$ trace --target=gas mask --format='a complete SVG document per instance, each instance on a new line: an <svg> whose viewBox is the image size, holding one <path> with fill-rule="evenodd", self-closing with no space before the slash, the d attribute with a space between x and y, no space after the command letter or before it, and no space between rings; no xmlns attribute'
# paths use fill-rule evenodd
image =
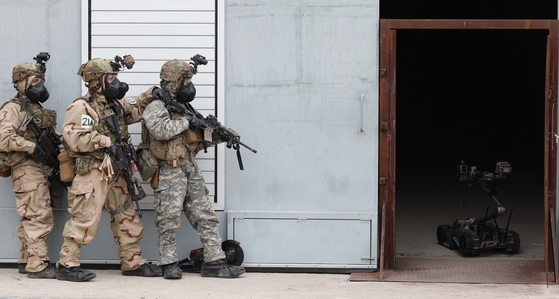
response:
<svg viewBox="0 0 559 299"><path fill-rule="evenodd" d="M128 84L124 82L120 82L115 76L115 79L110 83L107 82L107 76L106 74L104 81L105 79L105 90L104 94L106 99L109 100L116 100L120 99L124 97L129 88Z"/></svg>
<svg viewBox="0 0 559 299"><path fill-rule="evenodd" d="M33 102L39 102L43 103L44 102L49 98L49 94L45 86L44 85L44 80L41 79L39 83L35 85L31 85L26 91L26 97L32 101Z"/></svg>
<svg viewBox="0 0 559 299"><path fill-rule="evenodd" d="M177 93L177 101L182 103L186 103L190 102L195 98L196 94L196 90L192 82L190 82L185 86L183 81L188 79L184 78L179 87L179 89Z"/></svg>

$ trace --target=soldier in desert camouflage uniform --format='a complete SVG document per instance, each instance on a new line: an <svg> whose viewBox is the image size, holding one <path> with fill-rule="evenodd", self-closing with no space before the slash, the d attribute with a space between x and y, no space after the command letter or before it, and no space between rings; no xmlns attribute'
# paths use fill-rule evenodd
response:
<svg viewBox="0 0 559 299"><path fill-rule="evenodd" d="M0 168L6 178L11 172L17 207L17 212L21 217L20 226L16 234L22 243L21 254L19 262L19 273L27 273L29 278L56 278L56 270L50 265L46 239L53 227L53 216L49 191L50 184L48 178L52 170L50 166L46 164L42 149L37 143L37 138L28 126L21 126L31 114L41 128L52 127L56 126L56 111L42 108L41 103L46 101L49 95L44 84L45 76L38 65L30 63L21 63L14 68L12 74L12 82L18 93L16 97L4 103L0 110Z"/></svg>
<svg viewBox="0 0 559 299"><path fill-rule="evenodd" d="M60 253L60 260L58 266L58 280L85 281L95 278L96 274L80 268L79 259L82 245L89 244L95 235L102 211L109 211L111 215L111 226L115 243L119 246L118 255L121 260L122 274L150 277L160 275L160 270L154 265L150 264L142 257L139 242L143 238L144 227L135 213L130 201L125 179L119 170L105 181L103 177L103 170L99 169L109 152L112 157L117 149L115 144L116 136L110 130L104 118L115 113L118 115L119 125L123 139L127 141L129 136L127 125L141 120L142 112L145 108L162 89L151 88L137 97L123 98L129 86L117 79L118 66L114 67L109 60L96 58L82 65L78 73L86 83L89 90L89 94L76 100L67 109L63 125L63 137L69 148L70 156L76 159L76 175L68 191L69 211L73 216L65 225L63 233L64 241Z"/></svg>
<svg viewBox="0 0 559 299"><path fill-rule="evenodd" d="M222 277L230 278L239 276L244 273L244 267L228 265L221 244L222 240L218 232L219 222L210 202L202 173L197 165L194 157L200 149L217 144L221 140L214 140L211 144L205 142L200 129L200 124L194 119L183 114L168 111L163 100L156 100L148 105L144 113L144 123L142 133L144 142L149 143L149 151L161 161L159 165L159 179L158 186L154 186L155 195L156 227L158 231L159 262L162 266L163 276L168 279L180 279L182 276L176 252L175 229L180 227L181 207L192 227L197 230L204 247L204 261L201 271L201 276ZM173 60L165 63L160 72L161 87L169 92L170 98L187 109L196 110L188 103L195 98L195 89L191 81L192 73L191 67L185 61Z"/></svg>

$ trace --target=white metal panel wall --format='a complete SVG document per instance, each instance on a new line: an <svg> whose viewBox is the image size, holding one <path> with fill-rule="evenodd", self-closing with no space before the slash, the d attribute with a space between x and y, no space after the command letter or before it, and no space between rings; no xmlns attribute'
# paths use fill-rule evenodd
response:
<svg viewBox="0 0 559 299"><path fill-rule="evenodd" d="M192 103L203 115L216 114L216 81L216 5L214 1L180 0L144 1L122 0L118 1L104 0L91 0L90 28L91 36L90 44L91 58L99 58L113 59L115 55L132 55L137 62L132 69L119 73L120 80L129 84L130 88L128 95L137 95L154 85L160 85L159 71L166 61L176 59L187 61L196 54L200 54L208 58L208 64L200 66L198 74L194 76L193 81L197 90L197 99ZM215 201L214 208L223 210L223 195L215 200L216 186L215 148L210 148L207 153L202 152L197 155L197 162L203 173L210 195L211 200ZM146 181L143 185L148 197L140 202L143 209L153 209L153 190ZM141 124L135 124L130 127L133 142L136 146L141 140Z"/></svg>

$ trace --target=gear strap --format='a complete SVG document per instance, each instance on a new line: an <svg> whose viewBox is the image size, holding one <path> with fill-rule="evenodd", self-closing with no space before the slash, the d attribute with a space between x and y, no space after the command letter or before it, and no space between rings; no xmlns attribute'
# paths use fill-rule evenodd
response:
<svg viewBox="0 0 559 299"><path fill-rule="evenodd" d="M114 216L121 213L126 210L131 206L131 204L130 200L127 200L122 206L114 210L110 210L109 213L113 216Z"/></svg>

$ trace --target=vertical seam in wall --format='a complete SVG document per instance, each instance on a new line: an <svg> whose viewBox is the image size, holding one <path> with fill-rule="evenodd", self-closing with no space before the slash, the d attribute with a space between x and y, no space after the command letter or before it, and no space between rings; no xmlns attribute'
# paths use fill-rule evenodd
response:
<svg viewBox="0 0 559 299"><path fill-rule="evenodd" d="M91 1L93 0L88 0L88 21L87 19L88 25L88 60L91 60Z"/></svg>
<svg viewBox="0 0 559 299"><path fill-rule="evenodd" d="M214 70L214 104L215 110L214 110L216 119L218 116L218 58L219 60L218 53L218 13L219 5L218 0L215 0L215 4L214 15L215 19L214 32L215 32L214 39L215 37L214 44L215 45L214 52L215 61ZM214 154L214 203L218 203L218 155L217 146L216 144Z"/></svg>

